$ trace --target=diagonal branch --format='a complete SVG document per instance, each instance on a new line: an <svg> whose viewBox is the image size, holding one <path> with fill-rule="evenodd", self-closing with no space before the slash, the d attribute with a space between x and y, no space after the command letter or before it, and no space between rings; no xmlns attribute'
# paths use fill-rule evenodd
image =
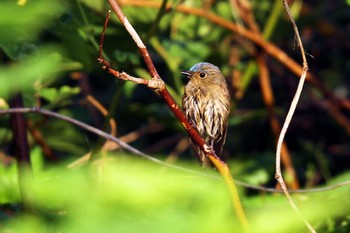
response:
<svg viewBox="0 0 350 233"><path fill-rule="evenodd" d="M47 110L35 107L28 108L27 106L22 108L12 108L4 110L0 110L0 115L7 114L13 114L34 113L38 113L47 116L52 117L68 122L96 135L100 136L117 144L122 148L129 152L139 156L145 159L156 163L164 166L192 173L193 174L197 174L204 175L203 173L188 169L167 163L164 162L142 152L133 147L116 137L101 130L96 128L77 120L52 111ZM210 176L208 173L206 176Z"/></svg>
<svg viewBox="0 0 350 233"><path fill-rule="evenodd" d="M119 19L123 24L137 45L151 75L153 79L147 80L133 77L124 72L117 71L110 67L109 62L105 61L101 56L98 60L105 66L103 67L107 72L120 79L131 81L138 84L143 84L159 92L159 93L163 98L170 109L194 141L200 146L202 150L208 154L219 159L212 150L205 142L203 138L201 137L197 131L187 119L177 104L168 91L163 81L157 72L149 53L146 47L120 8L117 2L112 0L109 0L109 3Z"/></svg>
<svg viewBox="0 0 350 233"><path fill-rule="evenodd" d="M62 120L77 126L91 133L96 134L102 137L115 143L120 147L129 152L150 161L166 167L186 172L190 174L198 175L206 177L213 179L219 179L219 176L209 174L204 172L200 172L171 164L160 160L148 155L125 143L122 137L118 138L110 134L104 132L94 127L88 125L72 118L47 110L41 109L36 107L32 108L25 107L21 108L12 108L4 110L0 110L0 115L8 114L25 113L36 113L55 118ZM291 193L302 193L323 192L332 190L346 186L350 184L350 180L345 181L341 182L335 184L323 187L307 189L291 190L287 190ZM242 181L236 180L235 181L236 184L247 188L262 191L274 193L280 193L284 191L278 189L270 188L262 186L252 185ZM118 144L123 141L122 145ZM0 161L1 159L1 153L0 155Z"/></svg>
<svg viewBox="0 0 350 233"><path fill-rule="evenodd" d="M237 189L235 185L229 169L226 163L219 158L211 147L206 144L204 140L197 131L187 119L168 91L164 83L156 70L154 64L146 47L128 20L115 0L108 0L109 3L119 19L131 36L138 47L141 54L146 64L152 79L147 81L148 83L152 81L162 85L153 88L161 95L170 109L192 139L201 149L212 162L223 177L228 186L236 213L240 221L245 232L249 232L249 224L241 203ZM108 62L106 61L100 56L98 60L104 65L104 69L110 73L111 69ZM117 74L116 78L120 78Z"/></svg>

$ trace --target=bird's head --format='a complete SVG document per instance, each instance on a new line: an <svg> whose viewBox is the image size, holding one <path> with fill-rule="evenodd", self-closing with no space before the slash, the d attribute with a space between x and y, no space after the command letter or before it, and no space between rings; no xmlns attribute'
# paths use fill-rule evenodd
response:
<svg viewBox="0 0 350 233"><path fill-rule="evenodd" d="M189 70L187 71L183 71L180 73L186 76L191 80L193 81L208 82L214 82L219 80L223 78L223 76L220 71L218 67L210 63L205 62L201 62L196 64Z"/></svg>

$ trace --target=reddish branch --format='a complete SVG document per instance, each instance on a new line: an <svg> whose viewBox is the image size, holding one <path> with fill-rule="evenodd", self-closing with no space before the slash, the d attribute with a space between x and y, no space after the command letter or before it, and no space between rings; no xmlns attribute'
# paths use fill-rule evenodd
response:
<svg viewBox="0 0 350 233"><path fill-rule="evenodd" d="M28 120L27 123L29 132L30 132L33 138L40 147L43 152L44 155L51 160L57 160L57 158L52 150L47 143L44 137L34 124L32 120Z"/></svg>
<svg viewBox="0 0 350 233"><path fill-rule="evenodd" d="M133 39L137 45L152 78L153 79L147 80L140 78L133 77L124 72L120 72L110 67L110 63L103 58L100 50L100 56L98 61L104 65L103 67L107 72L120 79L131 81L138 84L142 84L154 89L162 96L168 106L175 116L181 123L193 141L195 141L207 155L208 157L212 157L220 161L225 164L215 153L212 148L207 145L204 140L197 131L186 118L180 108L170 94L167 89L163 81L159 75L155 67L148 51L136 32L128 21L126 17L118 5L116 1L108 0L113 10L116 14L120 21L126 28ZM108 22L109 16L107 16L106 22ZM100 40L103 42L103 39Z"/></svg>
<svg viewBox="0 0 350 233"><path fill-rule="evenodd" d="M237 189L235 185L229 169L226 163L217 156L212 148L207 145L204 140L193 126L189 122L168 91L164 83L158 73L145 46L140 38L121 10L118 4L115 0L108 0L114 12L130 34L137 45L150 73L152 78L149 80L141 81L137 78L132 77L123 72L121 73L111 68L108 62L101 56L102 52L100 51L99 63L102 63L105 70L119 78L132 81L133 80L140 81L141 84L144 84L158 92L163 98L168 106L175 116L180 122L194 142L198 145L218 170L223 177L230 191L233 204L237 214L237 216L241 223L245 232L249 232L249 224L242 206ZM106 25L108 21L108 16L105 24Z"/></svg>

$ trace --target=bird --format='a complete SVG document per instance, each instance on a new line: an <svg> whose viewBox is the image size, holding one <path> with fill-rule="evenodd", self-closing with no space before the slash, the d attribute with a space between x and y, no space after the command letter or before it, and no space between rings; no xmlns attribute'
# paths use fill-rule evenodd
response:
<svg viewBox="0 0 350 233"><path fill-rule="evenodd" d="M201 62L194 65L190 70L181 72L181 74L185 75L189 80L184 89L184 93L182 99L182 109L187 119L203 138L208 146L212 147L218 156L221 154L226 138L229 113L230 113L230 96L228 86L224 76L218 67L208 62ZM205 154L196 143L190 139L191 144L202 167L211 167L211 163Z"/></svg>

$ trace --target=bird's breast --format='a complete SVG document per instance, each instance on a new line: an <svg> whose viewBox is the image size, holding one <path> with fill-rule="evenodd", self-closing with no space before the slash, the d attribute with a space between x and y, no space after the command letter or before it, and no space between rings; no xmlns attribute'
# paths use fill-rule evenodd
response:
<svg viewBox="0 0 350 233"><path fill-rule="evenodd" d="M186 91L183 100L183 108L185 112L186 117L193 123L194 123L199 133L203 136L210 138L218 138L223 130L223 127L226 127L226 123L229 112L229 100L227 100L227 96L222 95L218 92L210 92L207 88L200 87L194 88Z"/></svg>

